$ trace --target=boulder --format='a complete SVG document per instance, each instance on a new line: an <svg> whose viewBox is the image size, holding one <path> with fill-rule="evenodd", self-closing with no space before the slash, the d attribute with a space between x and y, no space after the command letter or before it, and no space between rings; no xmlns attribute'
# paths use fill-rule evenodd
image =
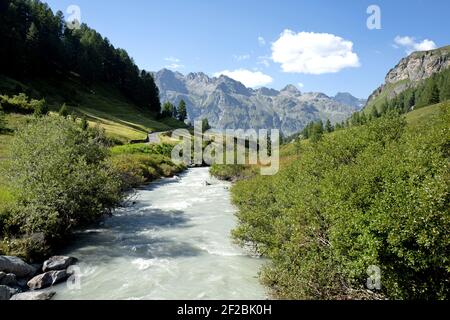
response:
<svg viewBox="0 0 450 320"><path fill-rule="evenodd" d="M31 275L32 276L37 271L32 266L26 263L21 259L17 257L7 256L0 256L0 271L7 273L11 273L16 275L18 277L26 277Z"/></svg>
<svg viewBox="0 0 450 320"><path fill-rule="evenodd" d="M51 300L52 298L56 293L54 292L31 291L29 292L19 293L14 295L9 299L12 300L28 300L32 301L39 300Z"/></svg>
<svg viewBox="0 0 450 320"><path fill-rule="evenodd" d="M18 290L16 289L14 289L4 285L0 285L0 301L5 300L9 300L11 296L12 296L18 293Z"/></svg>
<svg viewBox="0 0 450 320"><path fill-rule="evenodd" d="M68 268L71 265L75 264L77 261L77 259L73 257L59 256L54 256L49 259L45 261L42 268L43 272L53 271L60 270L64 270Z"/></svg>
<svg viewBox="0 0 450 320"><path fill-rule="evenodd" d="M68 275L66 271L62 270L63 271L50 271L39 275L33 278L27 283L29 288L33 290L46 288L54 285L67 279Z"/></svg>
<svg viewBox="0 0 450 320"><path fill-rule="evenodd" d="M9 273L0 272L0 285L11 286L16 286L17 284L16 274Z"/></svg>

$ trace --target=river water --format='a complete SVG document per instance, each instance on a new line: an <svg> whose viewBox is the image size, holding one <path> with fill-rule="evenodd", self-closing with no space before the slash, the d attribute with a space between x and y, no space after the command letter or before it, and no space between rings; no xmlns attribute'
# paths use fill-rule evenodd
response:
<svg viewBox="0 0 450 320"><path fill-rule="evenodd" d="M257 274L262 262L260 259L248 256L243 250L231 242L230 231L236 226L235 210L230 201L229 184L209 177L208 168L195 168L189 170L178 178L164 179L154 183L138 191L133 203L116 211L112 217L104 220L98 227L81 232L76 235L75 245L67 249L63 254L79 258L79 286L68 287L66 283L50 288L57 292L55 299L185 299L189 300L206 299L266 299L264 288L257 281ZM206 186L205 181L213 182L211 186Z"/></svg>

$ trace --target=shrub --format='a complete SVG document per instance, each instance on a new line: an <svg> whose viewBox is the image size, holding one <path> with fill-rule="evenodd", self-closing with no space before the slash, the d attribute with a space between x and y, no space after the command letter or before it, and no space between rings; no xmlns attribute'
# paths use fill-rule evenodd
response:
<svg viewBox="0 0 450 320"><path fill-rule="evenodd" d="M31 107L34 111L34 114L37 116L44 116L48 114L49 110L48 106L44 98L41 100L32 100L30 103Z"/></svg>
<svg viewBox="0 0 450 320"><path fill-rule="evenodd" d="M215 177L221 180L230 181L235 181L244 179L255 175L255 171L252 167L245 165L225 165L213 164L210 169L210 174Z"/></svg>
<svg viewBox="0 0 450 320"><path fill-rule="evenodd" d="M110 149L113 155L128 154L153 154L162 155L169 158L171 157L171 153L174 147L173 145L165 143L159 144L155 144L142 143L138 144L129 144L115 147Z"/></svg>
<svg viewBox="0 0 450 320"><path fill-rule="evenodd" d="M252 244L257 252L272 260L263 270L262 279L278 297L292 299L327 299L372 298L380 296L365 291L368 267L374 265L381 268L381 295L394 299L449 299L450 241L447 233L450 229L449 200L449 135L450 112L448 107L431 125L427 124L422 128L407 129L403 118L384 116L365 125L338 131L332 135L325 135L318 143L305 145L300 158L281 170L277 176L257 177L237 183L233 189L233 200L239 209L238 215L239 224L233 235L241 245Z"/></svg>
<svg viewBox="0 0 450 320"><path fill-rule="evenodd" d="M124 154L114 155L111 160L112 165L116 171L120 173L123 183L122 187L124 190L132 188L157 179L161 177L170 177L180 172L185 169L185 165L179 165L175 164L168 158L161 155L153 154L138 154Z"/></svg>
<svg viewBox="0 0 450 320"><path fill-rule="evenodd" d="M23 93L11 97L4 95L0 95L0 104L5 112L13 112L29 114L33 113L37 110L40 110L42 112L46 110L48 111L46 103L44 99L41 100L29 99L27 95Z"/></svg>
<svg viewBox="0 0 450 320"><path fill-rule="evenodd" d="M16 205L11 212L8 221L9 230L16 228L19 234L26 235L42 233L47 241L57 240L68 234L74 228L92 222L111 210L121 202L120 181L118 176L106 162L107 150L98 141L97 136L90 135L73 122L60 117L35 118L18 132L11 144L11 158L7 164L7 178L11 189L16 191Z"/></svg>

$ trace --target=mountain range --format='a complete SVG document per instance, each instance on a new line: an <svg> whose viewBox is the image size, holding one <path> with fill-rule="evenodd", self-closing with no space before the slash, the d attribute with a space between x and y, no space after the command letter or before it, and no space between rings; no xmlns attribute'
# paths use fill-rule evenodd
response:
<svg viewBox="0 0 450 320"><path fill-rule="evenodd" d="M212 127L223 129L252 129L273 128L280 129L284 136L288 136L299 132L309 123L320 119L324 121L329 119L333 124L345 120L353 113L360 110L364 107L366 100L356 98L349 93L338 93L335 97L330 97L323 93L317 92L302 93L293 85L289 85L280 91L264 87L254 89L246 87L240 82L223 75L219 77L211 77L201 72L184 75L167 69L163 69L154 74L155 81L160 91L160 98L162 102L168 101L177 105L182 98L187 104L188 119L190 122L207 118Z"/></svg>

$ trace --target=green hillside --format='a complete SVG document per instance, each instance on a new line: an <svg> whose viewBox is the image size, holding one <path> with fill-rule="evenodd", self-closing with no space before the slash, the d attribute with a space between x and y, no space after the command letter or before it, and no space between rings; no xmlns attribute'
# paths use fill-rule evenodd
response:
<svg viewBox="0 0 450 320"><path fill-rule="evenodd" d="M184 126L184 124L173 119L155 120L156 114L142 109L138 107L128 99L117 89L109 85L100 83L95 85L88 89L82 86L77 78L65 79L61 82L43 81L37 81L28 85L4 76L0 76L0 94L9 94L12 96L16 88L20 87L22 91L29 92L31 91L35 96L44 97L51 111L57 112L64 102L68 106L69 112L73 112L79 117L85 116L92 125L98 125L106 130L107 135L117 139L124 143L133 140L144 139L149 132L156 131L165 131ZM18 114L7 116L7 119L13 120L12 127L17 122ZM69 92L71 93L71 97L67 103L64 97Z"/></svg>
<svg viewBox="0 0 450 320"><path fill-rule="evenodd" d="M232 187L233 200L238 208L238 226L233 232L234 238L243 246L251 246L259 254L270 259L261 272L261 280L271 291L275 298L290 299L448 299L450 288L447 280L449 267L448 254L450 243L447 235L450 222L448 207L449 182L448 172L450 101L419 108L404 115L394 112L389 112L360 124L354 124L319 136L315 142L303 139L281 146L281 171L273 176L260 176L255 169ZM382 276L382 290L366 291L365 286L369 266L380 267ZM230 168L225 166L221 171L216 167L213 172L233 174L238 177L252 168Z"/></svg>

